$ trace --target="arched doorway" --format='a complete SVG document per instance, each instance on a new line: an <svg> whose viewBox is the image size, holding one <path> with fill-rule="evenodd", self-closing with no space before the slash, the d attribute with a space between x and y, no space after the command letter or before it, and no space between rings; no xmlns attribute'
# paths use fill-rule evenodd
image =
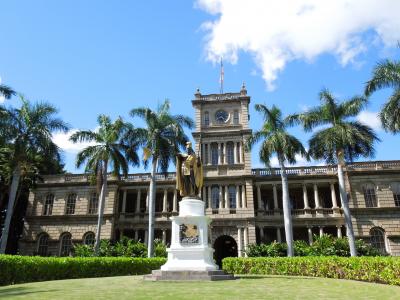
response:
<svg viewBox="0 0 400 300"><path fill-rule="evenodd" d="M222 235L215 240L214 245L215 252L214 253L214 258L216 262L216 263L221 269L222 265L222 260L226 257L237 257L238 255L237 243L236 242L231 236L223 235Z"/></svg>

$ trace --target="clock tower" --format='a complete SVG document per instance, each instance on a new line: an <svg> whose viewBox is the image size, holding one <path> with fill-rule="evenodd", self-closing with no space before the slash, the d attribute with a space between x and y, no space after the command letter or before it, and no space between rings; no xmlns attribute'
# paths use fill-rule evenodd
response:
<svg viewBox="0 0 400 300"><path fill-rule="evenodd" d="M201 196L206 205L206 214L212 218L212 242L217 252L216 240L221 236L230 236L236 240L238 255L241 256L248 243L255 242L253 192L253 186L251 174L251 153L246 151L244 146L246 141L250 136L252 132L249 126L249 106L250 100L244 83L239 93L208 94L203 96L198 88L191 103L195 110L195 130L193 134L196 144L196 151L201 157L203 163L204 179L204 185Z"/></svg>

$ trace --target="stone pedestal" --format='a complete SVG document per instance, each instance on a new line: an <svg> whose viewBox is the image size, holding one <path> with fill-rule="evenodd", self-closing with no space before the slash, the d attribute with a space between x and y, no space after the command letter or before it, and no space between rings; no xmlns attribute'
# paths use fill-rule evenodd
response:
<svg viewBox="0 0 400 300"><path fill-rule="evenodd" d="M168 255L167 263L161 266L161 270L154 270L151 275L146 275L144 279L153 281L160 280L220 280L233 279L233 276L226 274L222 271L218 271L218 266L214 263L213 256L214 249L208 243L208 229L211 219L204 214L205 211L204 202L196 198L186 197L179 203L179 216L171 217L172 223L171 246L167 249Z"/></svg>

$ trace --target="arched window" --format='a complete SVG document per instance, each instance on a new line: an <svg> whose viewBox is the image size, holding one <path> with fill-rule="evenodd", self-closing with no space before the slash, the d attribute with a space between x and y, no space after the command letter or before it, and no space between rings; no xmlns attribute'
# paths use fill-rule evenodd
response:
<svg viewBox="0 0 400 300"><path fill-rule="evenodd" d="M212 200L212 208L219 208L219 187L217 186L212 186L211 192Z"/></svg>
<svg viewBox="0 0 400 300"><path fill-rule="evenodd" d="M392 184L392 190L394 201L396 207L400 207L400 183L398 182Z"/></svg>
<svg viewBox="0 0 400 300"><path fill-rule="evenodd" d="M363 186L363 190L365 202L366 207L377 207L377 200L375 190L375 185L373 184L367 184Z"/></svg>
<svg viewBox="0 0 400 300"><path fill-rule="evenodd" d="M96 214L98 209L98 194L96 193L91 193L89 201L88 214Z"/></svg>
<svg viewBox="0 0 400 300"><path fill-rule="evenodd" d="M39 235L38 240L38 247L37 249L38 255L43 256L47 256L48 254L48 245L49 237L47 233L43 233Z"/></svg>
<svg viewBox="0 0 400 300"><path fill-rule="evenodd" d="M60 256L69 256L72 248L72 238L70 233L63 233L60 237Z"/></svg>
<svg viewBox="0 0 400 300"><path fill-rule="evenodd" d="M209 112L206 111L204 114L204 126L209 126Z"/></svg>
<svg viewBox="0 0 400 300"><path fill-rule="evenodd" d="M385 233L383 229L378 227L375 227L370 230L370 243L372 246L373 247L380 251L383 254L387 253L386 252L385 237Z"/></svg>
<svg viewBox="0 0 400 300"><path fill-rule="evenodd" d="M236 109L234 112L234 114L233 121L234 125L238 125L239 123L239 113Z"/></svg>
<svg viewBox="0 0 400 300"><path fill-rule="evenodd" d="M75 208L77 195L74 193L68 195L66 205L66 214L74 214L75 212Z"/></svg>
<svg viewBox="0 0 400 300"><path fill-rule="evenodd" d="M232 165L233 163L234 165L234 146L233 142L228 142L226 146L227 163L228 164Z"/></svg>
<svg viewBox="0 0 400 300"><path fill-rule="evenodd" d="M43 215L52 215L52 211L54 202L54 195L52 194L48 194L46 197L44 207Z"/></svg>
<svg viewBox="0 0 400 300"><path fill-rule="evenodd" d="M84 245L93 246L95 242L95 234L92 232L89 232L85 233L85 234L83 238L83 243Z"/></svg>
<svg viewBox="0 0 400 300"><path fill-rule="evenodd" d="M216 143L212 143L211 146L211 164L214 165L218 165L218 160L219 156L218 149L218 144Z"/></svg>
<svg viewBox="0 0 400 300"><path fill-rule="evenodd" d="M230 208L236 208L236 187L234 186L229 186L228 190L229 202Z"/></svg>

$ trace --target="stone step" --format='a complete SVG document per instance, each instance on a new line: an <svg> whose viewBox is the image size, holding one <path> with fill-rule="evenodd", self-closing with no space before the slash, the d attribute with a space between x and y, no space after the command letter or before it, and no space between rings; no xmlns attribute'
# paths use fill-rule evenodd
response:
<svg viewBox="0 0 400 300"><path fill-rule="evenodd" d="M223 271L219 270L215 271L170 271L154 270L152 273L144 276L144 280L149 281L197 281L195 280L202 281L212 281L227 280L231 280L235 279L232 274L228 274Z"/></svg>

